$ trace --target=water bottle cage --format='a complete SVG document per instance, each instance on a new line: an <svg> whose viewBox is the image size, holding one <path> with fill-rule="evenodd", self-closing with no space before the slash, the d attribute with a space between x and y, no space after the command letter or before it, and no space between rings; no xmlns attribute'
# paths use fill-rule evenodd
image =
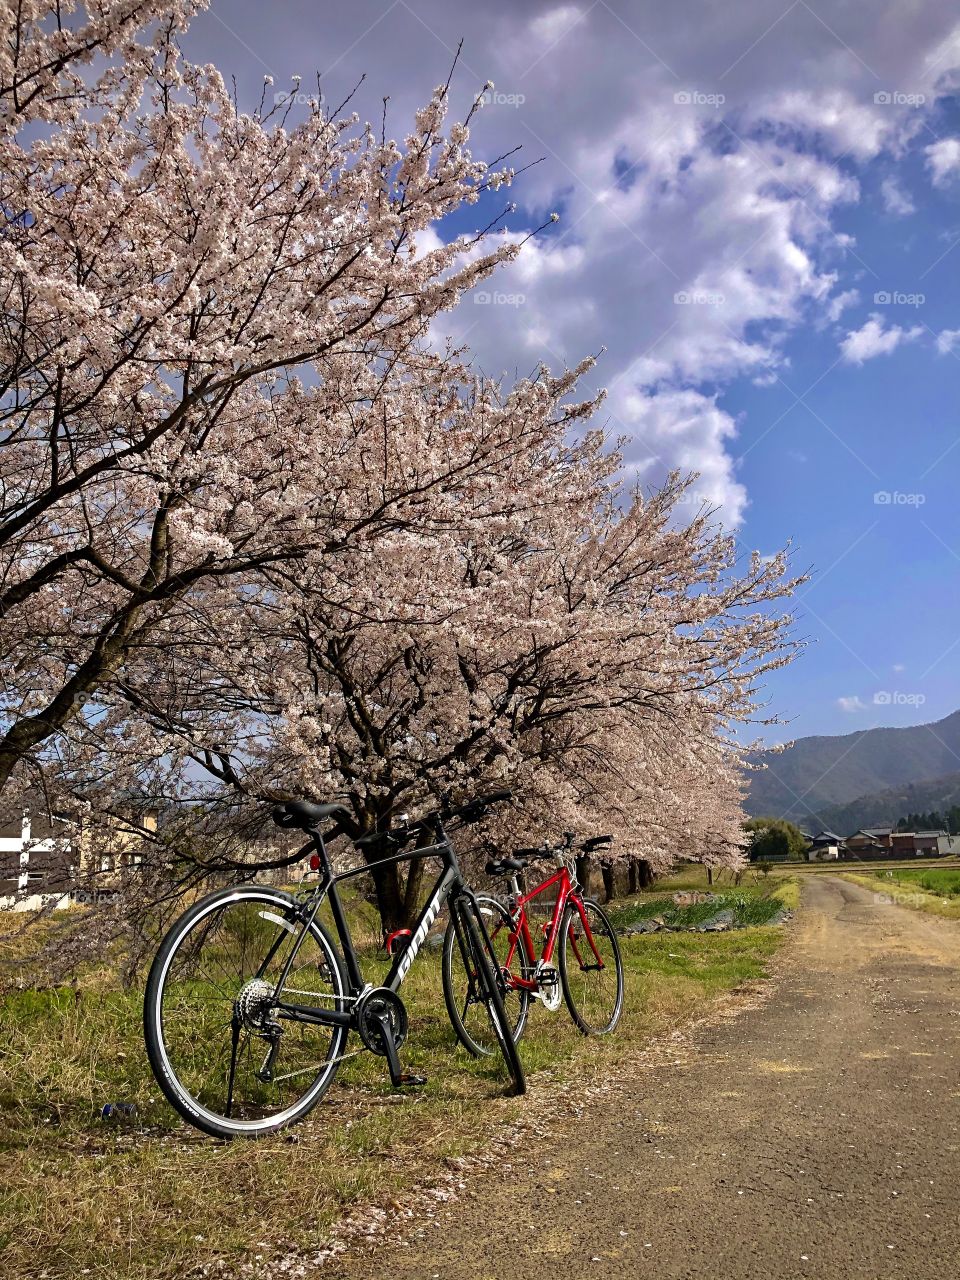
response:
<svg viewBox="0 0 960 1280"><path fill-rule="evenodd" d="M412 930L405 928L392 931L387 937L385 943L385 948L388 956L392 957L400 951L406 948L412 935Z"/></svg>

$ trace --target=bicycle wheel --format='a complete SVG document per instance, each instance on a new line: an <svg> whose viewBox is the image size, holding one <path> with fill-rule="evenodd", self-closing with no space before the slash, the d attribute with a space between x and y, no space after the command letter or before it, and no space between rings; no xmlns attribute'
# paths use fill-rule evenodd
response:
<svg viewBox="0 0 960 1280"><path fill-rule="evenodd" d="M526 1092L525 1076L503 1002L502 975L495 970L490 958L490 943L487 937L484 922L472 897L465 896L451 900L450 907L458 942L465 967L470 968L476 973L479 992L502 1055L513 1083L513 1092L518 1095Z"/></svg>
<svg viewBox="0 0 960 1280"><path fill-rule="evenodd" d="M561 925L561 942L559 950L559 970L564 997L576 1027L585 1035L604 1034L613 1031L622 1013L624 986L623 967L617 938L609 919L596 902L590 899L583 899L581 904L589 931L589 937L575 899L567 904Z"/></svg>
<svg viewBox="0 0 960 1280"><path fill-rule="evenodd" d="M452 914L444 936L442 959L442 977L445 1002L456 1036L473 1056L487 1056L499 1051L499 1044L493 1030L479 989L476 972L472 966L467 967L457 940L455 923ZM508 1021L515 1042L519 1041L525 1029L530 1003L530 993L527 989L510 985L513 978L532 978L534 967L522 934L513 942L513 922L507 909L494 898L478 895L476 901L492 946L493 965L504 977L503 997Z"/></svg>
<svg viewBox="0 0 960 1280"><path fill-rule="evenodd" d="M201 1130L218 1137L266 1135L305 1116L332 1083L347 1034L345 1027L295 1021L278 1006L278 999L307 1009L344 1010L347 989L340 957L324 928L315 921L301 942L279 996L276 990L283 968L304 931L295 900L284 891L252 885L217 891L198 902L179 918L165 936L151 968L145 992L144 1029L148 1059L162 1091L181 1116Z"/></svg>

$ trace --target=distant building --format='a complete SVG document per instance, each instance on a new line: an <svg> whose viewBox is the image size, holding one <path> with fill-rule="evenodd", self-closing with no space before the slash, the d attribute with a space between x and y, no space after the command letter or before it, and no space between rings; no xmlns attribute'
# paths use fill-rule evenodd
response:
<svg viewBox="0 0 960 1280"><path fill-rule="evenodd" d="M845 843L842 837L829 830L822 830L809 838L810 846L807 852L808 861L830 861L839 859Z"/></svg>
<svg viewBox="0 0 960 1280"><path fill-rule="evenodd" d="M943 831L900 832L888 827L875 827L861 830L846 838L843 856L846 860L873 861L917 857L937 857L960 853L960 838L950 836Z"/></svg>
<svg viewBox="0 0 960 1280"><path fill-rule="evenodd" d="M887 848L891 847L893 832L893 826L881 826L879 827L863 829L859 833L876 841L879 846Z"/></svg>
<svg viewBox="0 0 960 1280"><path fill-rule="evenodd" d="M40 804L36 802L0 825L0 908L11 908L15 910L37 910L46 905L69 906L69 887L73 877L74 845L76 841L76 828L65 815L49 812Z"/></svg>
<svg viewBox="0 0 960 1280"><path fill-rule="evenodd" d="M45 908L62 909L76 902L116 894L123 873L140 864L143 845L137 829L156 831L158 814L152 810L142 811L127 824L113 817L100 818L97 826L84 827L74 816L51 811L40 796L25 796L20 812L0 825L0 909L31 911Z"/></svg>

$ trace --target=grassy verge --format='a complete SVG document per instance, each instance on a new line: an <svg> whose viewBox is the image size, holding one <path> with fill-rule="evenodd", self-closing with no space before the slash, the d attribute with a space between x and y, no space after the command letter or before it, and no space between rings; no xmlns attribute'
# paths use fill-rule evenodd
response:
<svg viewBox="0 0 960 1280"><path fill-rule="evenodd" d="M346 1062L334 1087L308 1120L287 1134L258 1142L215 1143L181 1124L159 1096L144 1059L140 1028L140 992L116 990L102 971L73 987L12 992L0 1000L0 1146L5 1194L0 1199L0 1274L57 1279L82 1275L139 1280L199 1274L219 1265L226 1276L257 1255L271 1258L282 1240L286 1249L312 1251L323 1245L333 1222L359 1200L387 1201L453 1157L479 1149L497 1127L523 1111L524 1101L502 1097L503 1079L494 1063L473 1060L456 1046L443 1011L438 955L424 950L402 991L411 1015L411 1037L403 1053L406 1064L430 1077L426 1089L408 1094L390 1091L381 1061L366 1054ZM522 1052L530 1078L549 1069L553 1082L573 1088L651 1037L705 1010L716 996L763 974L766 962L782 941L782 930L766 927L717 935L675 934L623 939L628 994L621 1028L609 1040L583 1040L562 1009L554 1018L535 1006ZM99 1117L107 1102L133 1103L135 1114L117 1125Z"/></svg>
<svg viewBox="0 0 960 1280"><path fill-rule="evenodd" d="M843 872L843 878L886 896L899 905L953 919L960 919L960 870L946 868L929 869L886 869L864 874Z"/></svg>
<svg viewBox="0 0 960 1280"><path fill-rule="evenodd" d="M609 911L615 925L621 929L645 920L659 918L671 929L692 929L702 925L721 912L733 912L733 924L739 927L767 925L783 910L795 908L799 900L799 884L793 879L774 879L755 874L737 884L715 878L713 885L708 885L701 868L698 875L684 872L657 882L653 888L633 898L613 905ZM673 903L673 893L692 890L708 890L711 894L710 901L684 905Z"/></svg>

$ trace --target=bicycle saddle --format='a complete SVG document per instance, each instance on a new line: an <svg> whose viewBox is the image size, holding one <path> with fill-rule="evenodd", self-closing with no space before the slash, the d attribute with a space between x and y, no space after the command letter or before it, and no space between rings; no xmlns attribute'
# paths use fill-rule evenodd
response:
<svg viewBox="0 0 960 1280"><path fill-rule="evenodd" d="M523 871L526 867L526 863L516 858L505 857L497 861L490 861L486 864L485 871L487 875L494 876L502 875L507 873Z"/></svg>
<svg viewBox="0 0 960 1280"><path fill-rule="evenodd" d="M338 803L319 804L303 800L291 800L275 807L272 813L273 820L279 826L289 828L298 828L309 832L326 819L330 818L351 817L350 811L344 806Z"/></svg>

